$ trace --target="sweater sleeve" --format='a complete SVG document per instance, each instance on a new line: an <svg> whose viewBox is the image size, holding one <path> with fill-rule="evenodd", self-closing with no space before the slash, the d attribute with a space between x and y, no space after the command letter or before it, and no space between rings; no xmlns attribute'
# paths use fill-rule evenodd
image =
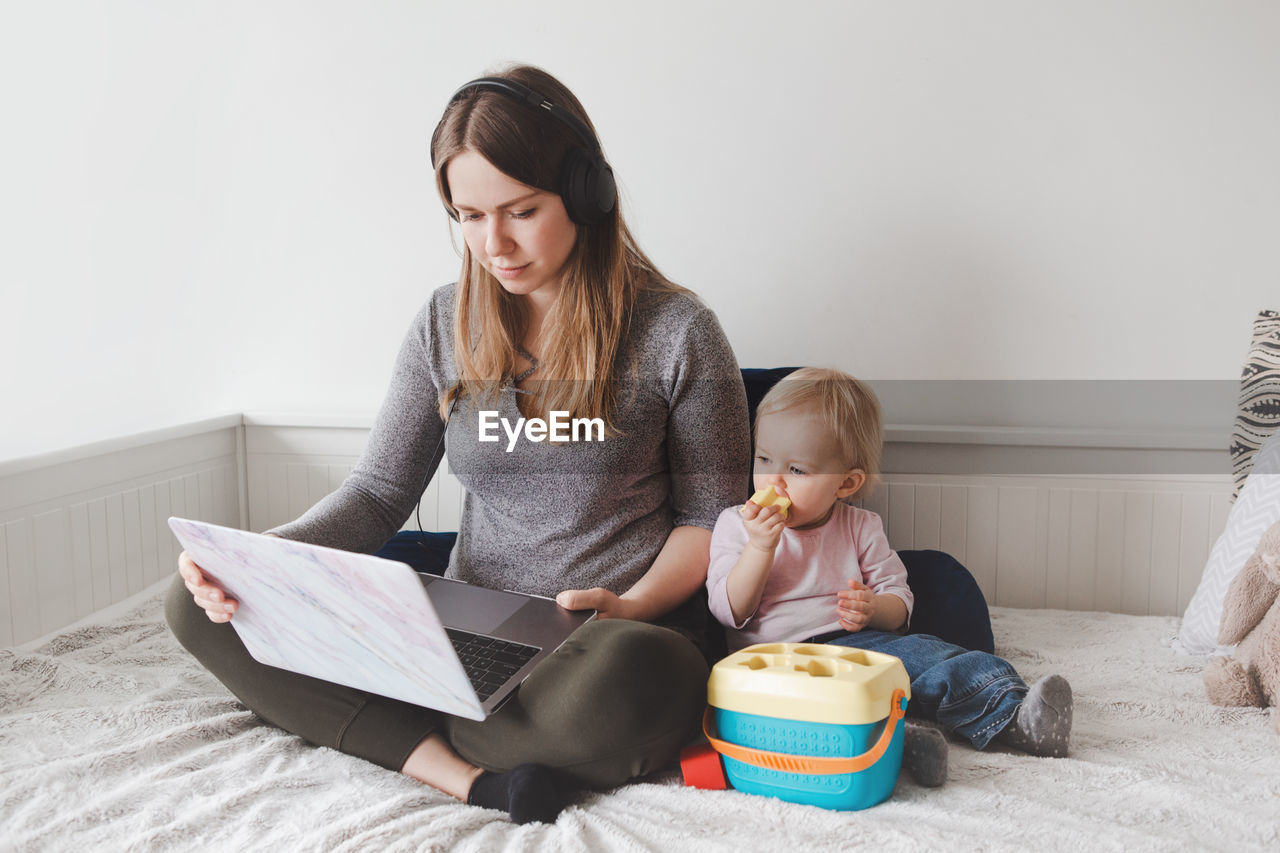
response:
<svg viewBox="0 0 1280 853"><path fill-rule="evenodd" d="M283 537L356 552L374 552L393 536L412 511L443 456L443 422L438 413L439 382L441 356L442 336L451 332L440 327L445 321L439 305L453 293L451 288L441 288L420 311L401 344L390 385L359 461L339 488L313 506L298 519L268 531Z"/></svg>
<svg viewBox="0 0 1280 853"><path fill-rule="evenodd" d="M702 306L686 326L683 344L675 349L676 363L667 428L667 450L672 480L670 497L675 526L687 525L713 529L722 508L743 502L750 461L750 443L745 390L735 355L713 311Z"/></svg>
<svg viewBox="0 0 1280 853"><path fill-rule="evenodd" d="M907 611L907 620L902 630L909 625L914 602L914 597L908 584L906 568L897 553L891 548L884 532L883 522L877 513L856 509L856 543L858 563L861 569L863 582L875 595L892 594L903 600Z"/></svg>
<svg viewBox="0 0 1280 853"><path fill-rule="evenodd" d="M727 581L730 573L747 544L746 530L738 511L738 506L722 510L713 530L710 548L710 561L706 583L709 609L715 618L724 626L736 629L741 628L753 617L749 616L741 623L735 622L727 593Z"/></svg>

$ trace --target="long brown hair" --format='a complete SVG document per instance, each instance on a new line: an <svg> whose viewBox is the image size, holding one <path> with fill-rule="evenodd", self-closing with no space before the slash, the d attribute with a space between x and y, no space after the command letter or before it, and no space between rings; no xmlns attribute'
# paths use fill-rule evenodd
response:
<svg viewBox="0 0 1280 853"><path fill-rule="evenodd" d="M519 395L520 410L527 416L563 409L576 417L601 418L612 428L618 389L614 369L638 294L643 290L684 291L664 278L635 242L616 205L603 221L591 226L577 225L576 242L567 260L555 306L544 321L545 340L532 393ZM448 104L435 135L432 154L438 191L447 208L453 209L445 171L452 158L464 151L476 151L502 173L527 186L558 194L561 165L569 148L583 144L571 128L500 92L472 88ZM488 399L515 373L516 348L528 327L523 302L505 289L471 254L463 240L462 265L457 288L454 330L459 383L440 398L443 418L460 392ZM581 119L595 133L589 119L578 99L553 76L534 66L518 65L487 75L512 80L536 91Z"/></svg>

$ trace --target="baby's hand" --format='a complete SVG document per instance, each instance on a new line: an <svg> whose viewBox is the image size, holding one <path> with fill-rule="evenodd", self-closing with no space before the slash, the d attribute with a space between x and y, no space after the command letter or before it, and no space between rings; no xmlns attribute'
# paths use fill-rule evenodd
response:
<svg viewBox="0 0 1280 853"><path fill-rule="evenodd" d="M780 540L782 532L785 527L785 517L778 507L773 505L761 507L749 500L741 510L748 537L749 544L771 554L775 551Z"/></svg>
<svg viewBox="0 0 1280 853"><path fill-rule="evenodd" d="M859 579L849 579L847 590L840 590L837 594L838 600L837 605L839 625L845 630L852 633L860 631L868 625L875 611L875 596Z"/></svg>

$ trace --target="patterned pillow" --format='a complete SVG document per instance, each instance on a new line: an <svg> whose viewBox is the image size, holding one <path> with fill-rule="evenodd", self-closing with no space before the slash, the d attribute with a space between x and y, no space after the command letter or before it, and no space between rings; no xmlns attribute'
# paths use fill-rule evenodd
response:
<svg viewBox="0 0 1280 853"><path fill-rule="evenodd" d="M1260 448L1240 496L1230 511L1225 529L1214 545L1196 591L1186 608L1174 647L1183 653L1200 655L1228 652L1217 643L1226 592L1232 581L1256 549L1263 533L1280 518L1280 432L1273 434Z"/></svg>
<svg viewBox="0 0 1280 853"><path fill-rule="evenodd" d="M1280 427L1280 311L1261 311L1254 322L1252 344L1243 369L1237 417L1235 422L1230 449L1235 486L1233 496L1238 498L1256 454L1263 441Z"/></svg>

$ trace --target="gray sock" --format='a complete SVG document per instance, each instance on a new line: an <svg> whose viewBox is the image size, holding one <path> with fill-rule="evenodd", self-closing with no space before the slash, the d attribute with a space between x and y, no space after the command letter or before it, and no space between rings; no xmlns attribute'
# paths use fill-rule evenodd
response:
<svg viewBox="0 0 1280 853"><path fill-rule="evenodd" d="M946 781L949 747L946 739L942 732L932 727L913 721L907 721L904 734L903 768L909 772L916 783L924 787L939 787Z"/></svg>
<svg viewBox="0 0 1280 853"><path fill-rule="evenodd" d="M1072 724L1073 711L1072 692L1069 684L1062 676L1054 674L1042 678L1033 685L1012 720L998 736L1000 740L1033 755L1058 758L1067 756Z"/></svg>

